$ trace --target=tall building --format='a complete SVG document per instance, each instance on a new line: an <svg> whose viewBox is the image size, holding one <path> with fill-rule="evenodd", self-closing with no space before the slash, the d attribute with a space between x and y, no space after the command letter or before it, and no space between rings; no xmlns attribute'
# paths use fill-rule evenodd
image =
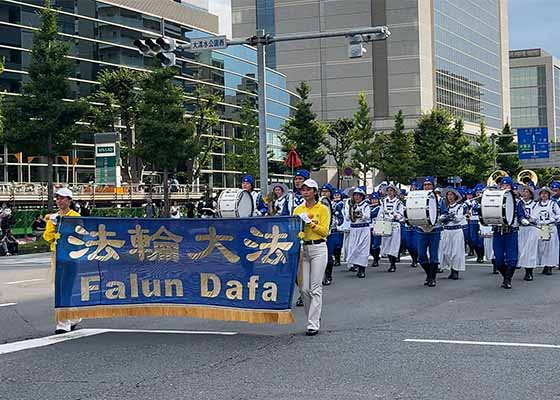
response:
<svg viewBox="0 0 560 400"><path fill-rule="evenodd" d="M395 114L402 109L409 126L413 125L421 113L437 107L443 108L464 119L467 132L476 133L482 119L491 130L499 130L510 118L507 12L506 0L287 0L233 0L233 37L245 37L254 34L256 28L263 29L272 34L285 34L306 32L321 32L382 25L387 25L392 33L388 40L367 45L368 52L362 58L348 59L346 38L335 38L277 43L267 48L267 63L287 75L289 88L294 88L301 81L310 82L315 109L320 119L329 120L351 116L356 110L358 93L365 92L372 107L375 129L390 129Z"/></svg>
<svg viewBox="0 0 560 400"><path fill-rule="evenodd" d="M560 142L560 60L541 49L527 49L510 51L511 101L512 128L548 128L549 142Z"/></svg>
<svg viewBox="0 0 560 400"><path fill-rule="evenodd" d="M218 32L218 18L203 9L206 2L202 1L197 8L169 0L54 0L53 5L58 11L61 39L67 40L70 46L70 58L75 61L75 69L69 77L73 99L90 95L96 90L98 73L102 70L122 67L138 71L149 71L155 60L141 55L133 44L133 40L164 35L178 40L213 35ZM209 186L217 190L240 185L240 172L226 169L225 154L236 152L231 138L239 134L239 113L244 102L251 98L253 104L257 104L256 65L256 50L248 46L232 46L227 49L201 52L189 52L177 57L181 72L176 78L188 95L201 86L223 98L219 106L220 122L213 130L220 138L221 148L215 149L209 163L205 165L197 187ZM5 71L0 77L0 91L6 90L6 95L17 95L26 79L26 72L29 66L34 29L40 25L38 13L42 8L43 0L0 0L0 57L6 58ZM273 70L267 69L268 145L277 157L281 156L278 134L281 126L289 117L292 109L293 96L288 90L285 76ZM83 134L80 141L69 154L62 154L57 159L55 181L77 183L86 181L95 171L95 148L93 135ZM15 154L3 145L0 156L0 181L7 182L18 181L29 182L46 181L45 160L33 154ZM188 109L194 108L194 100L191 96L187 104Z"/></svg>

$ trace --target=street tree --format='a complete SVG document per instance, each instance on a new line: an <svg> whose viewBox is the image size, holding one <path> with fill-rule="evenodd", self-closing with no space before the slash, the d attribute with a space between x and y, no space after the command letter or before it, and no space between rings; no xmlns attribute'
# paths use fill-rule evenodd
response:
<svg viewBox="0 0 560 400"><path fill-rule="evenodd" d="M474 174L473 160L474 148L471 142L464 132L464 124L463 119L459 118L454 121L453 128L451 129L448 144L448 149L450 156L446 161L447 161L446 169L449 176L458 176L462 178L464 184L471 185L475 183L471 181Z"/></svg>
<svg viewBox="0 0 560 400"><path fill-rule="evenodd" d="M254 176L259 176L259 153L258 144L259 138L258 115L255 111L253 104L250 100L246 100L243 104L238 121L240 124L232 141L235 150L231 152L226 152L226 169L238 171L243 174L248 174Z"/></svg>
<svg viewBox="0 0 560 400"><path fill-rule="evenodd" d="M353 138L354 120L347 118L340 118L332 123L328 124L327 133L329 140L326 141L325 145L328 156L329 155L333 158L337 168L337 187L340 187L341 183L341 171L346 165L351 150L353 145Z"/></svg>
<svg viewBox="0 0 560 400"><path fill-rule="evenodd" d="M507 172L511 176L517 175L522 169L517 152L517 145L514 141L514 135L508 122L506 124L496 142L498 155L497 156L497 162L498 168ZM511 155L504 155L499 153L516 153Z"/></svg>
<svg viewBox="0 0 560 400"><path fill-rule="evenodd" d="M109 129L113 132L118 132L117 125L123 126L122 139L120 143L121 160L126 181L135 183L140 182L142 173L142 163L134 153L135 139L135 126L138 113L138 106L140 98L139 87L140 81L144 78L143 74L124 68L117 69L105 69L100 72L97 77L99 84L98 90L91 97L91 101L102 106L92 106L93 124L97 132L103 132Z"/></svg>
<svg viewBox="0 0 560 400"><path fill-rule="evenodd" d="M476 141L472 163L473 165L473 180L484 182L495 169L496 150L494 145L488 136L486 129L485 122L480 122L480 131Z"/></svg>
<svg viewBox="0 0 560 400"><path fill-rule="evenodd" d="M354 144L351 156L352 167L358 171L358 178L362 180L363 184L367 186L367 175L379 164L378 149L375 144L375 136L373 131L369 105L365 93L361 92L358 97L358 109L354 115L354 127L352 135Z"/></svg>
<svg viewBox="0 0 560 400"><path fill-rule="evenodd" d="M386 176L388 180L392 180L396 182L407 183L416 176L416 166L418 162L418 157L415 151L414 134L405 130L403 111L401 109L395 117L394 129L386 136L382 151L383 155L381 162L380 168Z"/></svg>
<svg viewBox="0 0 560 400"><path fill-rule="evenodd" d="M136 125L136 146L135 151L144 161L153 165L158 168L163 170L164 200L164 216L169 217L170 208L169 195L169 172L175 169L180 162L191 155L188 143L192 139L193 131L191 127L185 123L185 110L183 105L184 91L172 81L175 73L174 68L168 69L157 69L152 74L147 74L141 83L142 93Z"/></svg>
<svg viewBox="0 0 560 400"><path fill-rule="evenodd" d="M189 140L188 145L191 150L190 155L186 160L187 174L187 181L190 185L200 177L202 169L207 168L211 158L211 153L217 150L222 143L214 129L219 123L218 107L222 98L204 88L199 87L193 92L192 110L187 118L187 124L189 129L193 131L193 135Z"/></svg>
<svg viewBox="0 0 560 400"><path fill-rule="evenodd" d="M72 96L67 78L73 73L74 64L67 56L69 48L68 44L58 38L57 14L51 7L50 0L46 0L44 9L40 11L40 28L34 32L28 76L29 80L23 84L21 96L15 96L4 100L6 124L3 140L16 151L21 151L27 154L43 156L47 158L48 209L53 210L53 166L56 156L66 154L79 137L80 127L76 123L86 116L88 107L85 101L64 101Z"/></svg>
<svg viewBox="0 0 560 400"><path fill-rule="evenodd" d="M316 119L316 113L312 111L312 104L309 99L310 87L306 82L302 82L296 90L300 98L296 105L296 109L293 115L282 128L282 132L280 136L280 140L282 144L282 150L286 153L293 149L296 149L301 159L304 168L315 171L320 169L326 163L326 152L325 148L326 140L326 126Z"/></svg>
<svg viewBox="0 0 560 400"><path fill-rule="evenodd" d="M435 109L422 115L419 120L416 129L414 130L415 148L418 155L417 173L420 177L429 175L443 178L448 176L448 166L444 160L449 159L450 155L448 142L450 137L453 118L447 111L440 109Z"/></svg>

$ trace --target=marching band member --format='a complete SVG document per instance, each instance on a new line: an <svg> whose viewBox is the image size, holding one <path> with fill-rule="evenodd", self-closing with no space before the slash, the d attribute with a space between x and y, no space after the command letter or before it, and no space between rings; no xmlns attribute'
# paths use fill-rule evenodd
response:
<svg viewBox="0 0 560 400"><path fill-rule="evenodd" d="M469 222L468 220L469 233L468 237L471 245L477 258L476 262L482 264L484 261L484 244L483 239L480 234L480 212L481 214L480 203L478 199L482 194L484 186L480 184L476 184L472 191L473 198L467 201L469 213Z"/></svg>
<svg viewBox="0 0 560 400"><path fill-rule="evenodd" d="M374 236L372 230L371 242L371 249L370 253L373 259L372 267L377 267L379 266L381 247L381 237L376 235ZM378 193L373 192L370 197L371 204L370 205L370 216L372 223L372 228L373 230L373 223L377 218L381 209L380 204L380 197Z"/></svg>
<svg viewBox="0 0 560 400"><path fill-rule="evenodd" d="M426 279L425 284L429 287L436 287L436 279L439 263L439 246L442 228L438 223L437 225L430 230L425 230L421 227L417 227L418 253L418 260L426 274ZM434 178L430 176L424 177L423 186L423 190L434 191ZM438 207L441 211L442 206L441 200L438 200Z"/></svg>
<svg viewBox="0 0 560 400"><path fill-rule="evenodd" d="M287 197L286 208L282 215L292 215L295 208L300 205L304 203L304 200L301 193L301 189L304 181L310 178L310 172L304 169L300 169L302 170L297 170L293 178L293 185L294 189L288 193Z"/></svg>
<svg viewBox="0 0 560 400"><path fill-rule="evenodd" d="M58 210L58 212L51 214L46 217L47 222L45 230L43 233L43 239L50 244L50 251L54 252L56 248L56 244L58 233L58 225L60 222L61 217L78 217L81 215L70 208L73 195L71 190L67 188L59 188L55 194L55 199ZM58 321L55 330L55 334L63 334L75 330L81 319L75 320L62 320Z"/></svg>
<svg viewBox="0 0 560 400"><path fill-rule="evenodd" d="M344 203L342 197L342 192L338 189L334 189L333 192L332 215L336 222L336 228L330 233L333 234L338 235L338 237L335 241L335 245L333 250L334 260L334 266L340 266L341 262L341 256L343 244L344 233L341 228L342 223L343 225L344 219L343 213Z"/></svg>
<svg viewBox="0 0 560 400"><path fill-rule="evenodd" d="M465 247L463 229L465 224L464 207L460 202L462 197L459 191L453 188L448 188L444 193L446 207L440 218L444 229L441 235L441 241L439 250L441 258L441 264L444 269L451 269L448 279L459 280L459 271L465 271Z"/></svg>
<svg viewBox="0 0 560 400"><path fill-rule="evenodd" d="M333 216L334 213L332 200L334 188L329 182L321 187L321 202L328 207L330 214L330 225L329 234L327 238L328 259L323 282L323 286L329 286L332 282L332 273L334 262L333 258L334 256L334 249L338 244L339 237L336 231L337 221Z"/></svg>
<svg viewBox="0 0 560 400"><path fill-rule="evenodd" d="M261 216L267 214L267 207L263 199L262 195L254 190L254 180L253 176L249 175L242 176L241 188L246 191L250 193L253 199L254 205L254 209L253 216Z"/></svg>
<svg viewBox="0 0 560 400"><path fill-rule="evenodd" d="M518 265L525 268L525 274L524 281L533 281L533 270L537 265L537 255L539 243L539 233L532 215L536 205L534 189L530 186L525 186L521 188L521 199L518 203L517 208L517 214L520 225L518 235L519 248L518 251Z"/></svg>
<svg viewBox="0 0 560 400"><path fill-rule="evenodd" d="M288 209L286 206L288 194L288 189L286 185L281 183L276 183L271 185L270 186L269 193L271 193L272 199L269 199L268 214L269 216L273 216L277 215L279 216L284 215L288 215Z"/></svg>
<svg viewBox="0 0 560 400"><path fill-rule="evenodd" d="M353 191L349 209L349 218L351 221L350 230L348 236L348 246L347 263L351 271L355 271L357 266L357 278L365 278L365 270L368 264L368 259L370 251L370 242L371 238L370 227L370 207L366 198L366 192L362 187L358 187Z"/></svg>
<svg viewBox="0 0 560 400"><path fill-rule="evenodd" d="M537 265L543 267L543 275L552 275L552 270L554 266L558 265L559 261L559 243L556 224L560 219L560 208L557 203L550 199L553 194L552 190L545 186L540 189L539 194L539 199L532 211L532 215L540 229L549 229L549 238L540 238L538 245L537 260Z"/></svg>
<svg viewBox="0 0 560 400"><path fill-rule="evenodd" d="M552 197L552 201L553 199L560 207L560 182L558 181L553 181L550 183L550 187L554 194ZM557 230L559 239L560 241L560 221L557 225ZM560 270L560 266L559 264L559 268Z"/></svg>
<svg viewBox="0 0 560 400"><path fill-rule="evenodd" d="M418 259L418 252L417 235L415 227L411 225L405 220L402 226L401 224L401 228L403 228L404 234L404 239L405 247L410 255L412 260L410 267L415 268L417 267ZM410 186L410 190L418 190L417 184L416 180L412 181ZM406 202L405 204L405 210L406 208Z"/></svg>
<svg viewBox="0 0 560 400"><path fill-rule="evenodd" d="M384 220L393 222L392 236L382 237L381 242L381 255L387 255L390 262L390 266L388 272L396 272L396 264L400 249L401 235L400 223L404 218L404 206L400 199L396 196L398 190L393 184L386 186L385 191L386 197L381 202L381 209L378 216L378 220Z"/></svg>
<svg viewBox="0 0 560 400"><path fill-rule="evenodd" d="M503 277L502 289L512 289L511 281L517 267L518 255L518 225L516 217L513 226L494 227L493 234L493 251L495 259L496 268ZM501 179L500 186L501 190L512 190L513 181L511 177L507 176Z"/></svg>
<svg viewBox="0 0 560 400"><path fill-rule="evenodd" d="M342 257L346 262L349 251L349 235L351 223L350 216L350 205L351 199L343 193L343 221L342 225L338 228L343 232L343 242L342 253ZM351 191L355 190L354 186ZM351 270L355 270L352 266ZM348 264L346 265L350 268Z"/></svg>
<svg viewBox="0 0 560 400"><path fill-rule="evenodd" d="M299 216L305 224L302 234L303 244L303 257L300 275L300 289L308 322L306 336L313 336L319 333L322 307L322 283L327 263L328 252L326 242L330 225L330 210L319 201L317 182L311 179L306 179L301 186L301 193L305 202L295 208L293 214Z"/></svg>

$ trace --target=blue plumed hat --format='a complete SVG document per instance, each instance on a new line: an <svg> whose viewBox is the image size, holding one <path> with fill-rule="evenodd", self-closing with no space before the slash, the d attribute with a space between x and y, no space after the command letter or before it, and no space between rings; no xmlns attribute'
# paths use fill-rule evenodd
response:
<svg viewBox="0 0 560 400"><path fill-rule="evenodd" d="M309 179L310 177L310 173L309 171L304 169L299 169L301 170L297 170L294 176L295 177L302 177L305 179Z"/></svg>
<svg viewBox="0 0 560 400"><path fill-rule="evenodd" d="M242 177L242 183L250 183L253 187L254 185L254 179L252 175L246 175Z"/></svg>

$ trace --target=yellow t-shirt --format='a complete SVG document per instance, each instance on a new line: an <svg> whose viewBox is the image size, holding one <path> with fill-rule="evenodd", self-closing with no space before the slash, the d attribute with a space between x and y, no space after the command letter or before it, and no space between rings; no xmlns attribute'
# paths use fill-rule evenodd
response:
<svg viewBox="0 0 560 400"><path fill-rule="evenodd" d="M56 247L57 231L56 225L52 221L49 214L45 218L47 222L45 230L43 234L43 239L50 244L50 251L54 251ZM79 217L80 215L79 213L73 210L69 210L64 216L71 217Z"/></svg>
<svg viewBox="0 0 560 400"><path fill-rule="evenodd" d="M304 212L306 212L313 223L305 224L303 234L303 240L306 241L326 239L329 233L330 221L330 212L324 204L318 202L311 208L307 208L305 204L302 204L295 208L293 214L296 216Z"/></svg>

